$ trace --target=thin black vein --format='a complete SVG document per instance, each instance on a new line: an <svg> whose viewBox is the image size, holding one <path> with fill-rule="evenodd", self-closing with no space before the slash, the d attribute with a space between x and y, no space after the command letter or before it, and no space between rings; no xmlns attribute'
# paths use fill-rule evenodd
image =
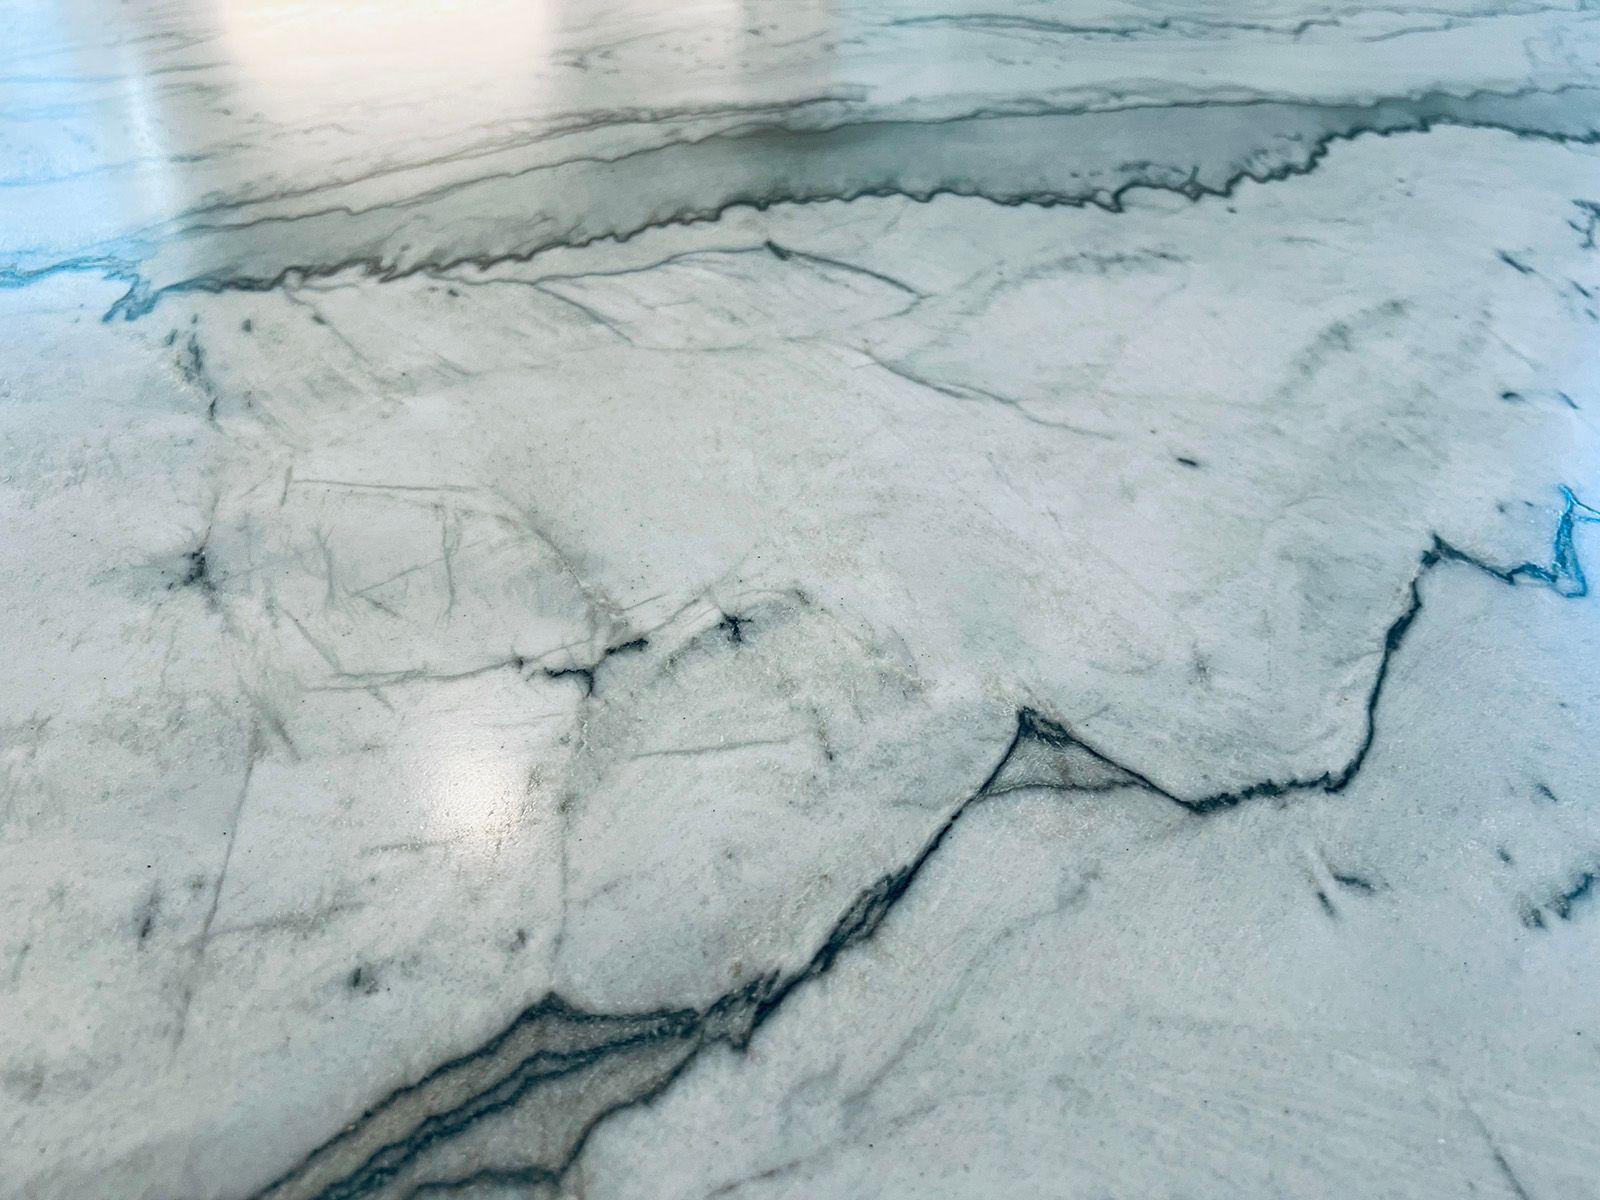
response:
<svg viewBox="0 0 1600 1200"><path fill-rule="evenodd" d="M948 814L914 856L861 891L804 964L790 973L771 973L725 994L705 1008L619 1014L582 1011L552 992L528 1007L501 1034L388 1095L251 1198L255 1200L352 1200L379 1195L411 1197L497 1184L527 1186L558 1183L577 1161L593 1131L613 1113L653 1101L708 1047L719 1043L740 1050L806 984L830 971L849 950L874 937L969 812L982 803L1033 786L1081 796L1128 788L1161 797L1200 819L1256 798L1342 792L1361 774L1377 736L1377 717L1393 664L1424 607L1423 582L1444 566L1470 567L1509 587L1539 585L1568 600L1588 594L1573 538L1576 523L1600 523L1600 514L1562 487L1563 506L1551 542L1551 563L1501 567L1434 537L1406 587L1400 611L1385 630L1356 745L1343 763L1312 776L1262 780L1207 795L1184 796L1080 736L1070 726L1029 706L1018 709L1013 733L986 778ZM538 1106L543 1100L551 1107L523 1110L559 1133L541 1137L523 1161L486 1163L466 1173L430 1175L425 1168L430 1149L471 1133L480 1122L506 1118L521 1106ZM1026 754L1056 753L1066 765L1051 784L1014 769ZM1587 872L1549 906L1562 917L1594 888L1595 874ZM1356 891L1371 891L1370 880L1339 872L1334 881ZM571 1094L558 1091L562 1080L577 1086Z"/></svg>

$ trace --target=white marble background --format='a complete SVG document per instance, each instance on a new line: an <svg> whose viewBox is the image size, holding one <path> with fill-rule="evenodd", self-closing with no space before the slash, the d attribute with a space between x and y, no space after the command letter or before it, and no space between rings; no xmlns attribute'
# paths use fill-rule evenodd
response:
<svg viewBox="0 0 1600 1200"><path fill-rule="evenodd" d="M218 3L21 5L0 19L0 610L0 1195L49 1198L666 1197L1506 1197L1600 1197L1600 886L1597 366L1600 87L1593 15L1581 7L850 3Z"/></svg>

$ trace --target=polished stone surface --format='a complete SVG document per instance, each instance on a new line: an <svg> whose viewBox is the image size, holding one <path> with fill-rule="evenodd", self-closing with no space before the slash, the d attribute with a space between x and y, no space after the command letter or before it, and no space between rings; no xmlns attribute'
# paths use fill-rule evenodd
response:
<svg viewBox="0 0 1600 1200"><path fill-rule="evenodd" d="M1481 1197L1600 1198L1600 732L1600 445L1600 17L1581 3L1401 3L861 0L175 0L42 0L0 12L0 517L0 1196L73 1200L1068 1198Z"/></svg>

